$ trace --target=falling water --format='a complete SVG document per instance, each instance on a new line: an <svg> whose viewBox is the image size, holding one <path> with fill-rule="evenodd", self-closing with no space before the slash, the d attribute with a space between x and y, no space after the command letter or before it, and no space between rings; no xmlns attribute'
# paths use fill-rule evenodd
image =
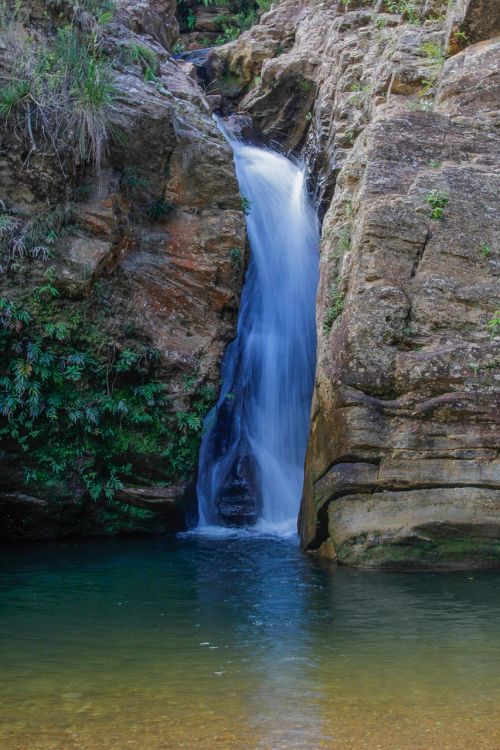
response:
<svg viewBox="0 0 500 750"><path fill-rule="evenodd" d="M315 298L318 276L318 227L317 216L308 196L304 168L277 153L231 140L239 185L247 215L246 219L251 255L242 295L236 338L227 349L222 368L223 382L219 401L208 417L200 453L198 490L199 508L199 527L256 525L261 530L288 533L295 530L303 482L303 473L315 363Z"/></svg>

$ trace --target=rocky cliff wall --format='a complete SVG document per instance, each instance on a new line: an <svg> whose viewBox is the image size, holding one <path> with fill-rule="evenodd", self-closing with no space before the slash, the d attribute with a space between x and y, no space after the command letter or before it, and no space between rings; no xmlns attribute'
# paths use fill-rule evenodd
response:
<svg viewBox="0 0 500 750"><path fill-rule="evenodd" d="M23 538L177 528L183 524L183 504L195 477L197 453L203 418L218 392L220 361L227 342L234 336L245 257L244 220L230 150L212 120L211 109L190 68L174 61L169 49L177 34L175 3L158 0L137 3L123 0L117 4L57 2L25 5L3 23L0 49L3 105L0 133L0 183L2 242L2 363L0 485L0 538ZM69 39L77 51L75 66L90 55L89 80L97 87L109 74L111 94L105 107L83 109L93 127L105 118L106 128L100 164L92 164L91 154L82 154L72 132L81 122L77 112L64 133L66 111L56 123L50 116L59 101L72 104L64 86ZM23 65L16 74L29 82L11 110L5 108L6 93L12 91L17 56ZM35 99L48 80L53 80L60 99L38 110ZM36 247L26 240L34 226L43 228ZM33 346L39 347L50 359L34 360ZM40 59L44 63L42 83L35 77ZM82 107L86 107L92 92L84 90Z"/></svg>
<svg viewBox="0 0 500 750"><path fill-rule="evenodd" d="M214 52L206 65L224 98L226 108L249 113L266 138L305 156L324 211L317 310L318 358L300 528L303 547L351 565L444 567L498 564L500 560L499 310L500 305L498 113L500 48L498 6L495 2L339 2L305 3L285 0L263 17L262 23L233 43Z"/></svg>

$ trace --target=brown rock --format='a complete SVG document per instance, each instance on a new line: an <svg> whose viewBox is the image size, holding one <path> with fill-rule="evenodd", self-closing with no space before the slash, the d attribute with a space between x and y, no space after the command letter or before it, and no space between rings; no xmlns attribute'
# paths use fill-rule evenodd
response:
<svg viewBox="0 0 500 750"><path fill-rule="evenodd" d="M150 36L163 46L169 49L178 36L179 29L176 17L176 0L119 0L118 7L118 17L136 34Z"/></svg>
<svg viewBox="0 0 500 750"><path fill-rule="evenodd" d="M201 88L188 71L171 59L164 47L175 37L174 6L170 0L142 0L138 3L123 1L102 42L111 50L125 42L145 45L157 53L159 64L155 82L146 82L139 66L119 64L115 72L116 93L111 113L114 136L100 174L87 173L82 181L86 190L76 205L75 225L58 238L51 264L68 314L80 312L80 304L86 305L96 281L100 281L99 303L105 311L103 335L112 347L149 346L159 352L159 372L174 410L189 410L199 388L207 382L218 388L220 362L227 343L234 337L245 258L245 227L231 150L211 118L211 109ZM39 487L30 487L31 504L25 500L21 472L0 462L0 482L9 497L0 508L0 526L10 513L18 519L5 525L5 538L29 538L85 534L117 533L141 530L160 531L182 527L184 506L171 500L180 493L177 485L156 490L128 488L114 507L89 502L83 489L63 482L50 497ZM4 200L28 213L44 210L48 199L63 202L74 190L73 178L63 174L57 164L34 156L29 170L21 169L25 155L11 134L1 131L0 167ZM140 468L145 480L161 480L165 458L153 455ZM3 278L2 295L19 294L17 279ZM33 263L29 273L43 277L46 268ZM130 514L128 505L142 508L143 514ZM235 250L242 262L234 264ZM42 511L31 514L31 506Z"/></svg>
<svg viewBox="0 0 500 750"><path fill-rule="evenodd" d="M499 467L497 454L500 438L496 370L499 360L498 340L490 339L485 325L500 303L496 249L483 256L481 246L494 247L500 224L495 204L500 185L499 165L495 160L494 134L481 111L491 109L489 68L493 73L496 43L473 46L450 60L444 68L438 102L440 114L388 112L375 118L349 156L338 180L336 194L324 221L318 315L319 327L330 303L332 280L344 296L344 310L329 332L320 330L317 378L301 526L303 544L316 548L329 534L341 562L358 565L471 565L500 563ZM425 199L435 189L448 199L441 219L432 219ZM338 234L346 226L349 233L349 247L339 248ZM485 70L482 92L478 68ZM473 105L473 86L478 103Z"/></svg>

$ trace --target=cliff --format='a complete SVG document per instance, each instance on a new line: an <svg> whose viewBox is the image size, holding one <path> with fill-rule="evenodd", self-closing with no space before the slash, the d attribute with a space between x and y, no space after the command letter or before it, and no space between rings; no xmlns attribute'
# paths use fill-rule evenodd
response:
<svg viewBox="0 0 500 750"><path fill-rule="evenodd" d="M202 422L219 389L219 363L226 345L234 335L245 257L244 219L230 151L212 119L209 105L189 66L177 63L169 50L178 33L174 3L165 0L106 2L57 0L47 3L21 3L3 13L0 50L1 99L0 112L1 368L0 538L25 538L178 528L184 525L184 511L193 487Z"/></svg>
<svg viewBox="0 0 500 750"><path fill-rule="evenodd" d="M500 563L499 365L499 160L498 111L500 42L498 5L493 2L327 2L305 4L286 0L264 16L262 22L233 43L213 52L207 63L208 76L216 81L227 108L250 114L265 137L305 156L324 211L317 310L318 358L300 526L302 545L307 549L349 565L442 567L488 565Z"/></svg>

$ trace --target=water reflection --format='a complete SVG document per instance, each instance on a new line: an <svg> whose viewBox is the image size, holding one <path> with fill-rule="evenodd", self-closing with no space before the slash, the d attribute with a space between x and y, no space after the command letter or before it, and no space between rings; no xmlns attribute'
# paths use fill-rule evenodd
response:
<svg viewBox="0 0 500 750"><path fill-rule="evenodd" d="M172 748L251 750L255 748L315 750L319 748L470 749L498 750L500 743L500 605L497 596L500 572L438 574L379 574L331 568L301 554L296 545L285 540L246 538L212 540L194 537L175 540L125 540L18 546L0 551L0 747L4 750L96 750L135 747L145 750Z"/></svg>

